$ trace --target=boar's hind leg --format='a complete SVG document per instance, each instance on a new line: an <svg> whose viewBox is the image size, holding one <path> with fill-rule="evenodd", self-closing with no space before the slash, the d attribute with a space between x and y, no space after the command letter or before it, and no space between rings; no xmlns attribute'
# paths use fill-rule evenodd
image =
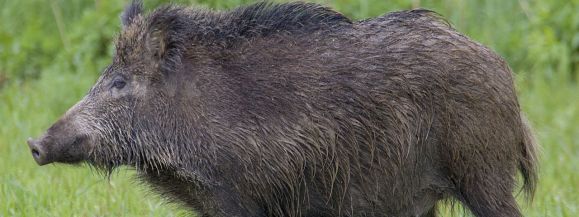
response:
<svg viewBox="0 0 579 217"><path fill-rule="evenodd" d="M515 199L512 194L513 184L510 178L502 179L502 177L495 174L485 174L481 176L470 177L470 180L458 187L457 197L464 205L468 207L475 216L480 217L520 217L522 216L519 210Z"/></svg>

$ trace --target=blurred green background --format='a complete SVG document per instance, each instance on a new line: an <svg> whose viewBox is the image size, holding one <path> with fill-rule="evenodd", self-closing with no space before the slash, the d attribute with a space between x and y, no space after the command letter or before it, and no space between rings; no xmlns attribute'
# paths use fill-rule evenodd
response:
<svg viewBox="0 0 579 217"><path fill-rule="evenodd" d="M131 179L132 170L121 169L108 180L88 169L62 165L43 167L36 166L25 143L26 138L37 136L86 93L104 67L110 62L114 38L120 29L119 14L127 1L105 0L0 0L0 216L181 216L189 214L178 206L169 204ZM468 36L490 47L507 59L516 74L517 86L523 110L533 124L541 145L540 158L540 184L532 205L525 203L521 195L521 206L527 216L579 216L579 87L579 0L489 0L485 1L449 0L426 1L416 0L367 0L353 1L345 0L319 1L355 19L374 17L391 11L421 7L434 10L446 17L454 27ZM251 2L239 0L184 0L175 2L222 10ZM157 0L145 0L146 8L151 9L164 2ZM453 210L446 208L440 216L448 216ZM458 217L465 214L456 208Z"/></svg>

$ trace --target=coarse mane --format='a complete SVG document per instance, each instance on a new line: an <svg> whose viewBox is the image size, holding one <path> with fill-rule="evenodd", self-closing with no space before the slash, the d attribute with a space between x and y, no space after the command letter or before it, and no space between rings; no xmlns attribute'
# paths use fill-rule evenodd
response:
<svg viewBox="0 0 579 217"><path fill-rule="evenodd" d="M192 40L195 44L230 45L246 40L258 37L265 37L275 34L306 34L321 30L331 30L340 26L353 24L350 19L331 9L315 3L296 2L279 4L268 2L262 2L226 11L216 11L172 5L162 6L144 16L141 1L133 1L125 10L121 16L121 21L123 29L118 41L122 44L127 45L138 42L134 39L143 37L148 33L159 29L172 31L171 36L183 37L183 40ZM128 43L122 41L133 42Z"/></svg>
<svg viewBox="0 0 579 217"><path fill-rule="evenodd" d="M262 2L232 10L225 13L224 19L219 19L220 22L226 23L229 32L240 37L246 37L265 36L277 33L306 33L316 31L321 29L335 27L341 25L352 24L351 20L339 13L321 5L312 3L297 2L281 4L277 4L265 2Z"/></svg>

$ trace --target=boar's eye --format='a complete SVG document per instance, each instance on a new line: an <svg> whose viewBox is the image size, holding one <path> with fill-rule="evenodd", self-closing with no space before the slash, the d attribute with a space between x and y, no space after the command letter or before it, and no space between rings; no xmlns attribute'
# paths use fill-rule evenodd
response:
<svg viewBox="0 0 579 217"><path fill-rule="evenodd" d="M121 89L126 85L126 81L122 78L120 77L118 77L113 80L112 87L117 89Z"/></svg>

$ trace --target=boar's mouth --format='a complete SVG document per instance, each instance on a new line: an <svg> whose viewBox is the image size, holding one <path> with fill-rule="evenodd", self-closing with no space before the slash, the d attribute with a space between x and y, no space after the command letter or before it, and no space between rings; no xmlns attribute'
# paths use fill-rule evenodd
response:
<svg viewBox="0 0 579 217"><path fill-rule="evenodd" d="M33 157L37 164L41 166L55 162L67 163L72 164L81 162L84 158L84 155L81 150L83 145L86 141L88 137L82 136L78 136L71 139L65 139L62 141L56 141L52 137L48 136L42 138L38 140L30 139L29 138L27 142L30 149Z"/></svg>

